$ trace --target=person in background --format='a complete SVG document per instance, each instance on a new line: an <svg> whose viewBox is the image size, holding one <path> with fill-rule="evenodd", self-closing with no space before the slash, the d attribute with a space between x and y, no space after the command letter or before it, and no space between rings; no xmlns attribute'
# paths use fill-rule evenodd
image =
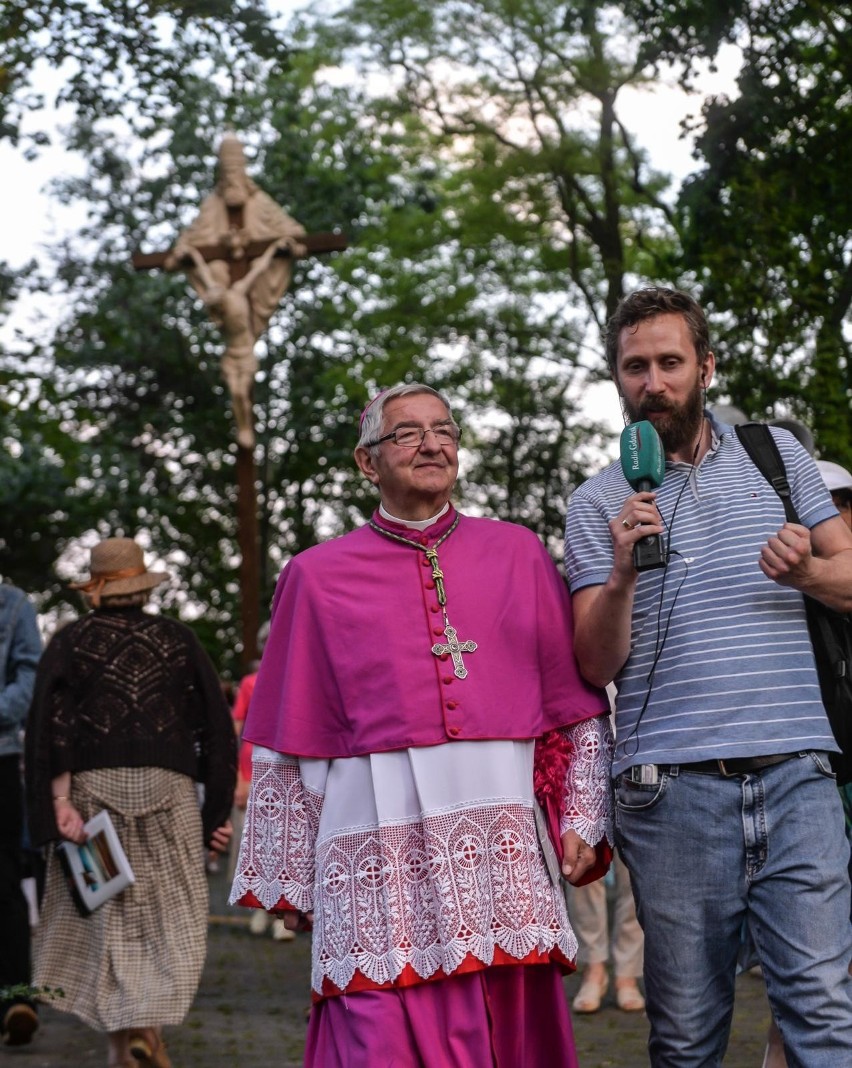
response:
<svg viewBox="0 0 852 1068"><path fill-rule="evenodd" d="M837 749L821 697L801 591L842 612L852 610L852 534L837 514L813 461L789 431L771 428L786 468L800 524L786 523L782 502L749 457L733 430L705 412L704 397L716 368L704 311L688 293L652 286L623 298L607 326L605 352L628 420L651 422L661 439L666 466L656 490L634 492L617 463L581 485L570 500L566 528L566 564L575 610L575 649L583 675L599 685L616 682L616 842L630 873L645 940L645 983L652 1068L703 1068L721 1063L727 1045L744 923L754 940L774 1015L796 1068L831 1068L852 1063L852 984L847 969L852 952L848 851L829 753ZM667 566L637 571L633 551L641 538L662 537Z"/></svg>
<svg viewBox="0 0 852 1068"><path fill-rule="evenodd" d="M245 818L245 813L251 781L252 744L241 737L260 666L260 660L252 662L248 672L240 681L232 710L232 716L239 747L237 779L232 816L234 835L231 846L229 866L229 881L233 883ZM248 928L253 935L261 935L270 929L273 940L280 942L294 941L296 937L295 932L288 929L282 918L276 917L262 909L252 910ZM268 621L258 631L258 650L261 655L269 633Z"/></svg>
<svg viewBox="0 0 852 1068"><path fill-rule="evenodd" d="M834 504L842 520L852 531L852 475L839 464L830 461L818 460L817 465L826 487L830 493Z"/></svg>
<svg viewBox="0 0 852 1068"><path fill-rule="evenodd" d="M575 883L601 875L609 858L609 757L611 742L606 695L580 679L572 651L570 601L563 581L536 534L518 525L461 515L450 502L458 471L459 430L445 396L416 382L376 396L362 415L355 460L381 501L367 525L293 557L278 580L270 633L243 735L254 744L252 784L232 901L282 914L290 927L312 927L313 1005L308 1027L304 1064L319 1068L389 1064L478 1068L496 1064L525 1068L575 1068L577 1060L561 974L572 967L577 945L566 914L561 875Z"/></svg>
<svg viewBox="0 0 852 1068"><path fill-rule="evenodd" d="M608 895L605 879L575 887L569 887L567 895L569 914L578 942L578 966L582 966L582 982L571 1004L575 1013L592 1014L599 1010L609 986L607 963L612 960L614 976L616 1005L624 1012L642 1012L646 1003L636 980L642 975L644 937L637 919L629 872L615 850L611 871L614 881L613 919L610 924ZM611 703L615 697L614 687L610 687L608 693Z"/></svg>
<svg viewBox="0 0 852 1068"><path fill-rule="evenodd" d="M840 465L830 461L817 460L817 466L841 518L848 528L852 531L852 474ZM844 809L847 838L852 847L852 783L846 783L839 788ZM852 880L852 855L850 855L849 872Z"/></svg>
<svg viewBox="0 0 852 1068"><path fill-rule="evenodd" d="M614 905L611 924L608 915L608 897L604 879L579 887L571 887L568 894L569 915L578 941L578 966L582 966L582 982L571 1004L575 1013L590 1014L597 1012L609 987L607 964L612 960L616 1007L625 1012L642 1012L645 1007L645 1001L637 982L643 971L643 935L637 919L629 873L616 850L613 857Z"/></svg>
<svg viewBox="0 0 852 1068"><path fill-rule="evenodd" d="M146 568L141 547L130 538L106 538L91 550L90 579L71 586L82 591L90 611L54 634L39 665L26 740L26 772L30 826L34 843L85 842L84 823L104 808L109 814L135 875L135 883L83 918L75 907L55 852L49 854L44 902L34 944L35 982L65 992L54 1004L108 1037L108 1068L167 1067L170 1063L162 1038L161 1026L181 1023L195 996L206 952L208 897L203 845L223 852L230 838L229 816L236 774L236 747L232 723L216 672L192 631L180 622L142 610L151 590L168 577ZM203 808L199 809L196 780L204 786Z"/></svg>
<svg viewBox="0 0 852 1068"><path fill-rule="evenodd" d="M36 669L42 647L34 609L23 591L3 581L0 585L0 812L0 990L26 986L30 983L30 930L27 904L21 885L24 874L23 844L24 840L24 814L21 757L25 724L33 690ZM24 993L0 998L0 1036L5 1045L16 1046L29 1044L39 1024L35 1006Z"/></svg>
<svg viewBox="0 0 852 1068"><path fill-rule="evenodd" d="M840 465L830 461L817 460L816 464L841 518L852 532L852 474ZM787 1061L780 1033L773 1020L770 1025L768 1043L763 1068L787 1068ZM852 782L838 787L844 811L847 839L852 847ZM850 855L849 867L850 879L852 879L852 855Z"/></svg>

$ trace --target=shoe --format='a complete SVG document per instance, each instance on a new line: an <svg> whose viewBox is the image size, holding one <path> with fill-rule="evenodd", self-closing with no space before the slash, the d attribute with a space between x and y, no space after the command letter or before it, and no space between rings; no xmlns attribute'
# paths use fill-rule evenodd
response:
<svg viewBox="0 0 852 1068"><path fill-rule="evenodd" d="M607 991L609 984L608 975L604 974L601 980L585 974L578 992L572 1003L572 1007L575 1012L581 1014L592 1014L600 1010L602 1000Z"/></svg>
<svg viewBox="0 0 852 1068"><path fill-rule="evenodd" d="M645 1000L635 980L631 979L620 980L616 978L615 991L616 1003L619 1009L625 1012L642 1012L645 1008Z"/></svg>
<svg viewBox="0 0 852 1068"><path fill-rule="evenodd" d="M255 909L250 917L249 926L250 932L255 935L260 935L264 933L267 928L269 919L269 914L262 909Z"/></svg>
<svg viewBox="0 0 852 1068"><path fill-rule="evenodd" d="M33 1035L39 1027L39 1020L36 1011L29 1005L25 1003L16 1003L11 1006L6 1013L2 1025L2 1042L9 1046L22 1046L30 1043Z"/></svg>
<svg viewBox="0 0 852 1068"><path fill-rule="evenodd" d="M129 1038L130 1051L136 1068L140 1065L148 1066L148 1068L173 1068L163 1041L155 1028L132 1029Z"/></svg>
<svg viewBox="0 0 852 1068"><path fill-rule="evenodd" d="M288 929L285 925L283 919L273 919L272 928L272 938L276 941L290 941L294 940L296 936L294 932Z"/></svg>

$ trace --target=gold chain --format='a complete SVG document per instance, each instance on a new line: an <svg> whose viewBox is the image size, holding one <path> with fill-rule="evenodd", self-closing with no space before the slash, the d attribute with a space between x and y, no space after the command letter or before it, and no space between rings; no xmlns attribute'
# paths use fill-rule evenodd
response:
<svg viewBox="0 0 852 1068"><path fill-rule="evenodd" d="M452 627L449 621L446 608L447 602L443 572L440 567L437 550L456 528L461 517L457 514L449 529L429 548L408 538L384 529L371 519L369 525L382 536L423 552L431 568L437 599L442 611L446 643L435 643L430 651L443 660L452 657L454 675L462 680L469 675L461 654L475 652L478 644L472 640L459 641L456 629Z"/></svg>
<svg viewBox="0 0 852 1068"><path fill-rule="evenodd" d="M382 536L408 546L424 553L432 568L432 577L435 583L436 593L439 604L444 611L444 617L446 622L446 605L447 601L444 583L444 575L439 565L437 549L455 530L460 520L458 513L453 522L446 532L435 542L434 546L428 548L419 543L385 529L371 519L369 523L370 527Z"/></svg>

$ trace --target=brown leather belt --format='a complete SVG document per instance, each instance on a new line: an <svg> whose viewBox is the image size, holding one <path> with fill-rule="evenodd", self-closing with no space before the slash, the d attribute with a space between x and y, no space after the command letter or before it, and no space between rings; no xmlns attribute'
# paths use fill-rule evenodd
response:
<svg viewBox="0 0 852 1068"><path fill-rule="evenodd" d="M702 774L714 774L728 777L760 771L764 769L785 762L798 754L795 753L780 754L763 756L709 760L692 763L683 763L669 767L678 767L680 772L690 772Z"/></svg>

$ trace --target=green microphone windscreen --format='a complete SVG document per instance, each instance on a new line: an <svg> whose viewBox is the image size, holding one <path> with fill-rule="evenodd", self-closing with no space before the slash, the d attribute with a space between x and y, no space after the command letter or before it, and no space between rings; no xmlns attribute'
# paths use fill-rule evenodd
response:
<svg viewBox="0 0 852 1068"><path fill-rule="evenodd" d="M620 440L620 456L623 474L633 489L638 491L656 488L662 484L665 472L665 463L662 442L652 423L644 420L627 425L622 432Z"/></svg>

